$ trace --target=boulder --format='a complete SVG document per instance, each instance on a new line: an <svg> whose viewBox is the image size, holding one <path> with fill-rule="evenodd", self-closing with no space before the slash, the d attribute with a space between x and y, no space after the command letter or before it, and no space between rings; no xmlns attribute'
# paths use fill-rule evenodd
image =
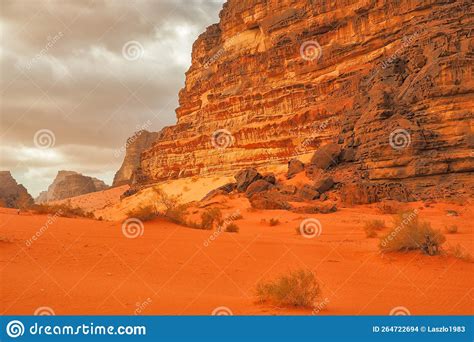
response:
<svg viewBox="0 0 474 342"><path fill-rule="evenodd" d="M264 180L274 185L276 184L276 178L274 174L272 173L270 174L268 174L264 176L263 177Z"/></svg>
<svg viewBox="0 0 474 342"><path fill-rule="evenodd" d="M311 165L317 168L325 170L335 165L339 162L339 157L341 153L341 148L338 144L330 143L319 148L314 154L311 160Z"/></svg>
<svg viewBox="0 0 474 342"><path fill-rule="evenodd" d="M313 200L319 198L320 194L314 187L308 184L304 184L301 188L298 188L297 193L296 195L302 199L305 200L309 200L307 201Z"/></svg>
<svg viewBox="0 0 474 342"><path fill-rule="evenodd" d="M202 201L205 201L210 199L218 195L226 195L233 191L236 187L236 183L228 183L215 189L206 194L202 199Z"/></svg>
<svg viewBox="0 0 474 342"><path fill-rule="evenodd" d="M327 191L333 187L335 183L331 177L327 177L325 178L324 178L315 182L313 186L316 190L317 191L321 194Z"/></svg>
<svg viewBox="0 0 474 342"><path fill-rule="evenodd" d="M268 191L256 193L250 199L250 203L253 208L258 209L271 210L275 210L279 209L288 210L292 208L290 204L286 201L282 199L282 195L273 189Z"/></svg>
<svg viewBox="0 0 474 342"><path fill-rule="evenodd" d="M262 175L254 168L247 168L240 171L235 175L236 183L236 189L240 192L245 192L250 184L262 178Z"/></svg>
<svg viewBox="0 0 474 342"><path fill-rule="evenodd" d="M335 212L337 211L337 207L335 203L329 202L319 202L321 203L316 203L309 206L300 207L298 208L293 210L293 211L298 213L313 214L319 213L321 214L325 214Z"/></svg>
<svg viewBox="0 0 474 342"><path fill-rule="evenodd" d="M340 155L340 160L344 162L353 162L355 159L355 149L353 148L347 148L343 150Z"/></svg>
<svg viewBox="0 0 474 342"><path fill-rule="evenodd" d="M250 197L256 193L266 191L274 187L275 186L271 183L263 179L260 179L250 184L247 188L246 193L245 193L247 197Z"/></svg>
<svg viewBox="0 0 474 342"><path fill-rule="evenodd" d="M279 184L278 189L281 194L290 195L295 195L297 191L297 187L293 185L280 185Z"/></svg>
<svg viewBox="0 0 474 342"><path fill-rule="evenodd" d="M304 171L305 167L304 163L297 159L291 159L288 163L287 179L290 179L300 172Z"/></svg>

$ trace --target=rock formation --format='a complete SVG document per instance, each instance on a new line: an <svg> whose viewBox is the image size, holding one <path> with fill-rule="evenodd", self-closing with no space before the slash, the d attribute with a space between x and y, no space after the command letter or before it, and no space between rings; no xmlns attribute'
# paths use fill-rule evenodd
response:
<svg viewBox="0 0 474 342"><path fill-rule="evenodd" d="M140 157L142 152L150 147L156 141L160 134L159 132L149 132L145 130L139 130L132 137L128 138L123 150L118 152L125 152L125 156L122 165L115 175L112 186L118 186L131 183L132 176L140 165L141 158Z"/></svg>
<svg viewBox="0 0 474 342"><path fill-rule="evenodd" d="M109 187L104 182L96 178L85 176L74 171L68 171L60 170L58 173L52 184L49 186L47 191L43 191L36 199L36 203L42 203L52 201L60 200L106 189Z"/></svg>
<svg viewBox="0 0 474 342"><path fill-rule="evenodd" d="M20 184L18 184L9 171L0 171L0 207L17 208L23 208L33 204L33 199L24 186Z"/></svg>
<svg viewBox="0 0 474 342"><path fill-rule="evenodd" d="M180 91L176 125L163 129L162 135L151 148L142 153L138 182L151 183L171 178L218 173L233 173L245 167L263 168L273 164L287 164L290 159L311 153L330 143L330 154L325 160L312 160L313 165L324 164L330 168L339 163L351 168L351 180L366 182L362 191L370 195L374 184L394 183L393 188L410 188L412 192L423 195L435 189L445 194L473 193L473 122L474 92L473 69L473 1L441 1L403 0L399 1L247 0L228 0L220 14L220 22L207 28L193 45L192 64L186 75L185 87ZM332 162L331 153L337 153L339 161Z"/></svg>

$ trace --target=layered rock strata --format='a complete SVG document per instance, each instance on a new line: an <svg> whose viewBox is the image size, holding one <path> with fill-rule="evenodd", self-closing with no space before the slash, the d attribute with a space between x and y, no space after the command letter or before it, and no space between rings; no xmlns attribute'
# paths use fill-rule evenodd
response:
<svg viewBox="0 0 474 342"><path fill-rule="evenodd" d="M327 144L338 144L338 161L353 168L354 180L363 180L369 184L400 183L414 193L423 194L439 187L443 193L473 192L473 122L474 92L473 69L473 1L376 1L228 0L220 14L220 22L207 28L193 45L192 64L186 75L185 87L180 91L176 125L164 129L158 141L141 155L141 164L136 181L142 184L172 178L219 173L233 173L249 165L260 168L287 163L292 158L312 152Z"/></svg>

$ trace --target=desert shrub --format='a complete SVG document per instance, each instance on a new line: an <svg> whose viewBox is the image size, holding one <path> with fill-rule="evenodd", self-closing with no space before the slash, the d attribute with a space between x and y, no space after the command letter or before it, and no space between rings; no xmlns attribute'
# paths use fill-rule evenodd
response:
<svg viewBox="0 0 474 342"><path fill-rule="evenodd" d="M451 226L446 226L445 229L448 234L454 234L458 232L458 228L457 225L449 225Z"/></svg>
<svg viewBox="0 0 474 342"><path fill-rule="evenodd" d="M220 223L222 220L222 213L220 209L218 208L207 208L201 215L201 228L204 229L212 229L214 225L214 223Z"/></svg>
<svg viewBox="0 0 474 342"><path fill-rule="evenodd" d="M366 237L371 238L376 237L377 235L377 231L381 230L381 229L385 228L385 223L383 220L379 220L375 219L375 220L366 221L364 226L364 230L366 234Z"/></svg>
<svg viewBox="0 0 474 342"><path fill-rule="evenodd" d="M149 221L155 219L158 215L156 211L154 206L150 205L146 206L145 206L134 209L128 212L127 215L130 218L136 218L142 221Z"/></svg>
<svg viewBox="0 0 474 342"><path fill-rule="evenodd" d="M280 223L279 219L271 218L269 221L269 225L271 226L275 226L280 224Z"/></svg>
<svg viewBox="0 0 474 342"><path fill-rule="evenodd" d="M227 232L234 233L238 233L239 231L239 227L234 223L230 223L226 225L225 230Z"/></svg>
<svg viewBox="0 0 474 342"><path fill-rule="evenodd" d="M63 204L57 205L39 204L35 204L31 206L30 205L29 210L30 210L37 214L44 215L49 215L47 214L63 217L69 217L67 218L77 217L94 218L94 215L92 213L84 211L82 208L76 207L72 207L68 205Z"/></svg>
<svg viewBox="0 0 474 342"><path fill-rule="evenodd" d="M171 221L171 222L182 225L187 225L186 217L187 213L187 206L183 204L180 204L175 207L167 209L164 213L164 217Z"/></svg>
<svg viewBox="0 0 474 342"><path fill-rule="evenodd" d="M450 248L448 254L449 254L456 258L469 262L473 262L473 258L471 254L464 248L459 244L458 244L455 246Z"/></svg>
<svg viewBox="0 0 474 342"><path fill-rule="evenodd" d="M420 221L416 213L412 212L410 213L400 214L395 217L393 230L391 231L385 236L381 238L379 246L382 252L406 251L413 250L421 250L424 254L433 255L439 254L442 245L446 239L442 233L432 228L429 222Z"/></svg>
<svg viewBox="0 0 474 342"><path fill-rule="evenodd" d="M394 201L384 201L380 202L376 205L379 210L382 214L391 214L389 215L395 214L399 214L399 213L404 211L404 207L405 209L407 207L401 203Z"/></svg>
<svg viewBox="0 0 474 342"><path fill-rule="evenodd" d="M265 282L260 282L257 286L257 296L261 302L269 302L278 305L304 307L313 307L317 298L321 295L321 290L315 276L311 271L301 270L291 272L287 275L283 275L273 281Z"/></svg>
<svg viewBox="0 0 474 342"><path fill-rule="evenodd" d="M160 211L159 210L155 210L159 215L165 218L174 223L182 225L187 225L186 220L187 209L187 205L183 204L180 204L180 196L176 196L170 195L165 192L159 188L155 188L154 191L157 198L156 206L165 208Z"/></svg>

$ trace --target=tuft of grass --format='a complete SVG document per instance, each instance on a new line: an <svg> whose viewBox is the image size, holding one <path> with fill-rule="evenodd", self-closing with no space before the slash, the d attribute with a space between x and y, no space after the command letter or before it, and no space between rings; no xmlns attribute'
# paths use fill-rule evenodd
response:
<svg viewBox="0 0 474 342"><path fill-rule="evenodd" d="M279 219L271 218L269 222L269 225L272 226L276 226L280 224L280 223Z"/></svg>
<svg viewBox="0 0 474 342"><path fill-rule="evenodd" d="M154 206L150 205L142 207L140 207L132 210L127 213L128 218L136 218L142 221L149 221L154 219L159 215L156 211Z"/></svg>
<svg viewBox="0 0 474 342"><path fill-rule="evenodd" d="M222 221L222 213L220 209L218 208L207 208L201 215L201 228L204 229L212 229L214 225L214 223L218 223Z"/></svg>
<svg viewBox="0 0 474 342"><path fill-rule="evenodd" d="M471 254L463 247L459 244L458 244L455 246L450 248L448 254L452 255L454 257L467 262L473 262L474 260Z"/></svg>
<svg viewBox="0 0 474 342"><path fill-rule="evenodd" d="M449 234L454 234L458 232L458 228L457 225L450 225L445 227L445 231Z"/></svg>
<svg viewBox="0 0 474 342"><path fill-rule="evenodd" d="M377 231L379 231L385 228L385 223L383 220L373 219L375 220L366 221L364 226L364 230L366 234L366 237L369 238L377 237Z"/></svg>
<svg viewBox="0 0 474 342"><path fill-rule="evenodd" d="M228 223L230 224L226 225L225 230L227 232L234 233L238 233L239 231L239 227L234 223Z"/></svg>
<svg viewBox="0 0 474 342"><path fill-rule="evenodd" d="M260 302L264 303L266 302L284 306L292 306L309 308L314 306L316 300L320 297L321 293L320 285L317 281L315 276L311 271L303 270L298 270L289 273L288 275L283 275L272 281L266 282L260 282L257 286L257 296Z"/></svg>
<svg viewBox="0 0 474 342"><path fill-rule="evenodd" d="M424 253L430 255L435 255L440 254L441 246L446 240L445 236L439 231L432 228L429 222L420 221L417 214L414 212L408 212L410 213L400 214L394 218L394 228L385 236L380 239L379 249L383 252L407 251L412 250L420 250Z"/></svg>

